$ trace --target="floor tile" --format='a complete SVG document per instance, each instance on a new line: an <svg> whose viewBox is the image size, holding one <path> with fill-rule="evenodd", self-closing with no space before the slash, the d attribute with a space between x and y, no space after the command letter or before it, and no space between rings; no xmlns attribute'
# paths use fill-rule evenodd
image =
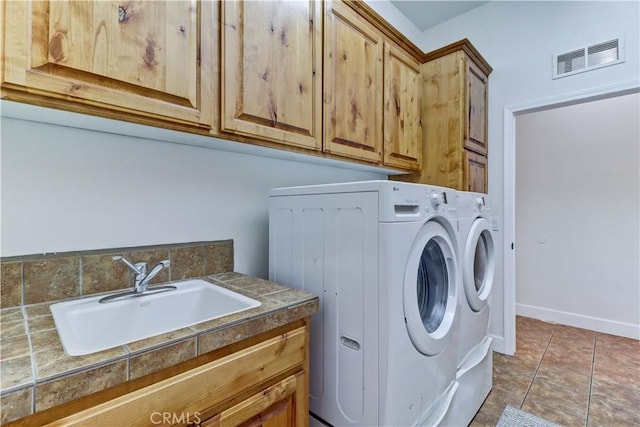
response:
<svg viewBox="0 0 640 427"><path fill-rule="evenodd" d="M516 315L516 357L494 353L493 390L470 425L475 426L495 426L507 403L560 425L571 426L631 426L640 427L640 341L562 325L558 325ZM524 389L526 394L518 405Z"/></svg>
<svg viewBox="0 0 640 427"><path fill-rule="evenodd" d="M526 397L527 401L553 408L580 417L586 417L589 401L589 389L579 391L568 388L561 387L556 383L545 378L536 377Z"/></svg>
<svg viewBox="0 0 640 427"><path fill-rule="evenodd" d="M523 410L546 420L553 422L562 426L586 426L586 417L581 417L550 407L538 403L530 399L526 399L522 407Z"/></svg>

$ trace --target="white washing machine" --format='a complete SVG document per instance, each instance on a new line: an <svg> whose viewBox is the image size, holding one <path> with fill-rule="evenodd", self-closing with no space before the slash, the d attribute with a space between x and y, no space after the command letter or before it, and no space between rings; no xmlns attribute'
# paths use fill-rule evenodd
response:
<svg viewBox="0 0 640 427"><path fill-rule="evenodd" d="M455 191L429 186L387 181L361 182L275 189L271 191L269 224L270 280L310 291L320 297L320 311L313 317L311 327L310 415L325 423L336 426L379 426L439 425L447 414L457 390L456 366L460 280L456 235Z"/></svg>
<svg viewBox="0 0 640 427"><path fill-rule="evenodd" d="M488 208L485 194L457 191L457 210L460 229L458 233L462 275L460 295L460 329L458 345L456 379L459 384L459 390L452 404L452 409L442 424L454 426L467 426L473 418L492 388L492 363L491 338L488 332L490 320L490 303L495 271L495 255Z"/></svg>

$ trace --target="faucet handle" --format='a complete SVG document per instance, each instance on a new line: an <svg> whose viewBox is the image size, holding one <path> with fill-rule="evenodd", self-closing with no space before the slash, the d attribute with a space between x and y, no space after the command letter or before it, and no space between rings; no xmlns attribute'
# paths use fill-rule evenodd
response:
<svg viewBox="0 0 640 427"><path fill-rule="evenodd" d="M114 256L113 255L112 260L117 261L121 261L131 270L138 275L141 275L146 274L147 268L147 263L143 262L139 262L134 265L132 263L122 256Z"/></svg>

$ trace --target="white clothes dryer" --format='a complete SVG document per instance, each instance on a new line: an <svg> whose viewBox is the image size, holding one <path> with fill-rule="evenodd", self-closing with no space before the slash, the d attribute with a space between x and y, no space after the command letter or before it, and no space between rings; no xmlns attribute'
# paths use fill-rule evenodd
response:
<svg viewBox="0 0 640 427"><path fill-rule="evenodd" d="M274 189L270 196L269 235L269 280L310 291L320 297L320 311L314 315L311 325L310 414L325 423L336 426L378 426L439 425L447 414L458 388L455 378L456 366L460 280L454 191L437 187L387 181L360 182Z"/></svg>
<svg viewBox="0 0 640 427"><path fill-rule="evenodd" d="M443 424L454 426L461 426L469 424L492 388L492 363L491 338L488 333L490 321L490 303L495 271L495 253L488 208L485 194L457 191L457 210L460 229L458 234L461 260L462 275L460 297L460 329L458 346L456 379L459 384L459 390L452 405L452 409Z"/></svg>

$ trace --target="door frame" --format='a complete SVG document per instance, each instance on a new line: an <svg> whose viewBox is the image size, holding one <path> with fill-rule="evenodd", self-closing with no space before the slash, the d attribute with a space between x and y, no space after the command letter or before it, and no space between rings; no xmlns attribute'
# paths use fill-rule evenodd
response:
<svg viewBox="0 0 640 427"><path fill-rule="evenodd" d="M512 356L515 352L516 280L516 254L514 244L516 242L515 221L516 196L515 191L516 165L516 147L515 120L518 115L598 100L623 95L640 92L640 79L639 79L574 92L562 95L509 106L505 107L503 115L504 133L504 175L503 179L504 185L503 191L504 247L503 283L504 311L504 353Z"/></svg>

